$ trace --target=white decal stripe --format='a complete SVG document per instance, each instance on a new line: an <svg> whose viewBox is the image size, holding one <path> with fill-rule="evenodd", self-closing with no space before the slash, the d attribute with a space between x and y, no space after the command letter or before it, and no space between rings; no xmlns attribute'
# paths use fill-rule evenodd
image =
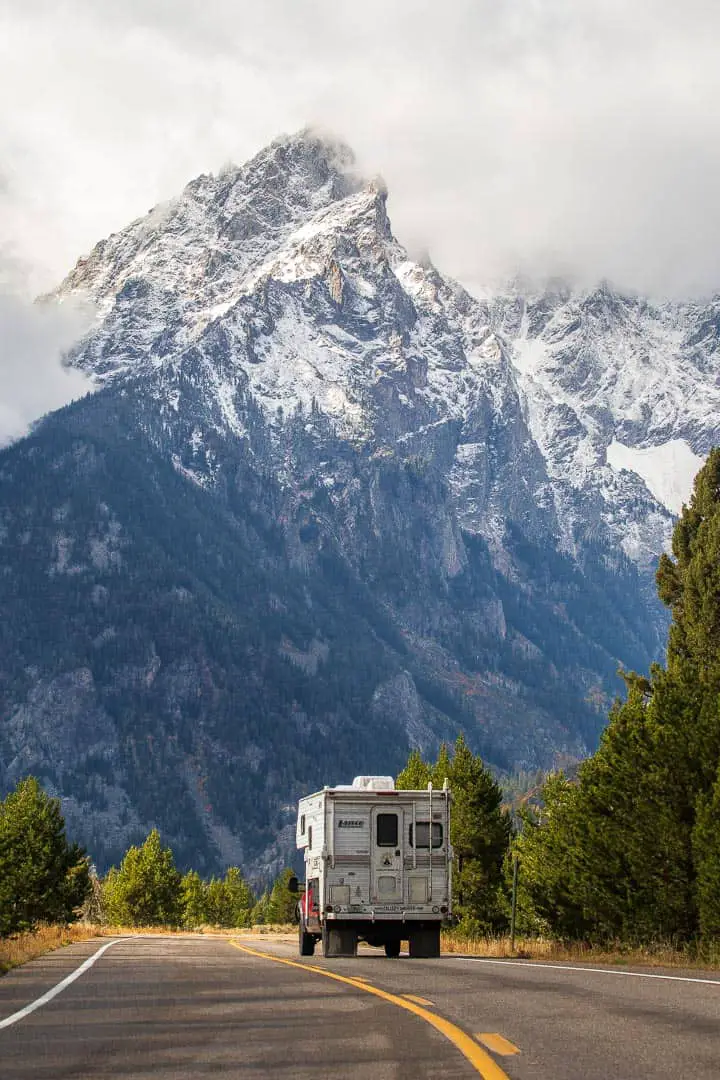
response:
<svg viewBox="0 0 720 1080"><path fill-rule="evenodd" d="M43 995L22 1009L17 1011L4 1019L0 1021L0 1030L17 1022L49 1002L83 974L112 946L120 942L130 940L130 938L120 938L111 941L104 945L88 958L73 972Z"/></svg>

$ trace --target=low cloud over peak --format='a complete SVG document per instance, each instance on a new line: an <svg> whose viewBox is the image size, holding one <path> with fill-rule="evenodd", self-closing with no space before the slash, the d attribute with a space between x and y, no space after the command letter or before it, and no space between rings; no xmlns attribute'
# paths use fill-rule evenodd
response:
<svg viewBox="0 0 720 1080"><path fill-rule="evenodd" d="M0 290L0 447L26 434L33 423L46 413L62 406L92 390L94 383L80 372L63 367L62 354L81 334L88 324L88 312L50 304L35 304L8 289Z"/></svg>
<svg viewBox="0 0 720 1080"><path fill-rule="evenodd" d="M606 278L627 289L697 296L720 290L720 217L715 200L720 163L720 67L717 63L720 8L704 0L691 0L679 7L668 0L594 0L580 5L569 0L453 0L441 5L404 0L347 5L325 0L279 0L271 6L233 0L141 0L110 8L84 0L70 0L60 7L43 0L8 0L0 17L0 91L19 105L0 119L0 227L24 257L34 261L44 286L57 279L94 241L181 189L187 179L228 159L243 161L282 131L294 131L308 123L337 132L356 150L364 173L383 173L390 191L390 210L398 237L414 248L428 247L438 265L474 285L516 273L571 277L586 283Z"/></svg>

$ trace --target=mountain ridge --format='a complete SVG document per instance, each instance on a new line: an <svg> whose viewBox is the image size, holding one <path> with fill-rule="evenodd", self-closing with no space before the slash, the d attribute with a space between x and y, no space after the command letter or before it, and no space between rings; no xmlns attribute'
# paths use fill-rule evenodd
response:
<svg viewBox="0 0 720 1080"><path fill-rule="evenodd" d="M461 729L497 768L551 766L557 753L580 757L595 746L620 663L643 669L663 651L666 617L654 595L652 563L666 542L673 519L637 475L607 465L607 445L627 428L587 388L605 363L626 308L621 298L474 296L428 263L411 260L392 234L383 183L358 178L348 149L306 132L276 141L244 166L190 182L179 198L97 245L53 294L57 303L86 294L98 308L95 323L67 359L97 380L97 392L47 418L29 438L1 453L0 583L8 609L7 660L0 672L0 785L35 766L65 801L74 831L90 838L105 863L151 824L161 824L184 858L211 869L231 860L263 872L282 864L291 845L290 804L303 789L342 779L335 774L398 768L411 744L431 750ZM83 732L88 715L104 737L80 769L68 763L64 731ZM706 332L693 387L715 371L711 331ZM672 426L646 428L699 441L676 412ZM47 609L72 611L73 633L64 635L62 618L47 621ZM699 310L688 344L712 322L712 308ZM46 701L61 702L50 725Z"/></svg>

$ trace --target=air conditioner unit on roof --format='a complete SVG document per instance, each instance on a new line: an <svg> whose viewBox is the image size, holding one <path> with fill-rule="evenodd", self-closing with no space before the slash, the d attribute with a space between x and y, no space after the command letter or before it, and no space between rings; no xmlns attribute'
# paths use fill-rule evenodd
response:
<svg viewBox="0 0 720 1080"><path fill-rule="evenodd" d="M374 791L390 791L395 790L395 785L393 777L389 776L358 776L353 779L352 788Z"/></svg>

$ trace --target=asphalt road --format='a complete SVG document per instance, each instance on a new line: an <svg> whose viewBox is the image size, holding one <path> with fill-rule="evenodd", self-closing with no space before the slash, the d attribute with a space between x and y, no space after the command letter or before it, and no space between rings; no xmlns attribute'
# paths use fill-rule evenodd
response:
<svg viewBox="0 0 720 1080"><path fill-rule="evenodd" d="M490 1080L664 1080L717 1080L720 1076L720 974L667 972L671 979L641 978L613 969L602 971L445 957L439 960L388 959L371 949L354 959L324 960L321 955L301 961L293 945L272 939L237 939L238 948L222 937L148 937L119 941L52 1000L0 1030L0 1077L5 1080L125 1077L171 1079L212 1077L373 1078L485 1077ZM32 1003L70 974L105 942L97 941L72 946L30 963L0 979L0 1022ZM715 982L679 981L683 975Z"/></svg>

